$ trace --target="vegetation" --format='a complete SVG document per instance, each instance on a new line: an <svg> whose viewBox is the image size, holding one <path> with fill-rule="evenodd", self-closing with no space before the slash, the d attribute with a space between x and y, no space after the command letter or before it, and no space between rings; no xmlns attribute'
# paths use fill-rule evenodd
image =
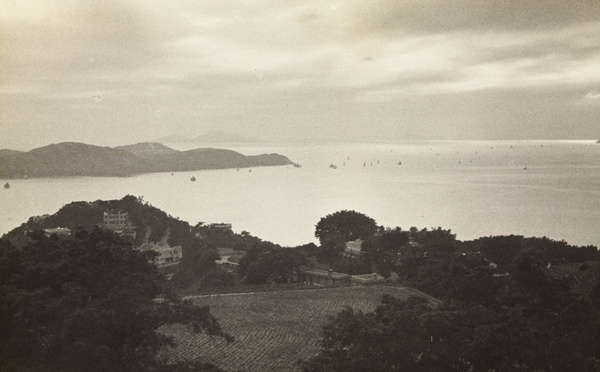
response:
<svg viewBox="0 0 600 372"><path fill-rule="evenodd" d="M156 358L158 351L165 346L173 345L172 339L156 332L161 326L178 323L188 324L195 333L201 331L232 341L231 337L223 332L207 307L197 307L188 301L180 300L168 290L164 278L149 261L153 254L133 250L130 243L109 232L96 229L90 233L79 228L71 239L48 238L40 231L30 235L32 242L19 249L6 240L0 240L0 310L0 371L160 371L207 367L199 363L184 363L180 365L166 365Z"/></svg>
<svg viewBox="0 0 600 372"><path fill-rule="evenodd" d="M361 213L354 211L343 210L328 215L320 219L316 226L315 233L315 237L319 239L321 246L325 242L335 239L339 239L344 242L351 241L357 239L364 239L373 236L377 230L377 225L373 219Z"/></svg>
<svg viewBox="0 0 600 372"><path fill-rule="evenodd" d="M398 228L383 231L365 241L362 247L363 255L356 260L372 264L376 270L386 276L396 272L401 281L443 300L445 305L433 307L423 299L398 299L387 296L373 313L345 309L323 327L320 354L304 365L305 371L354 371L377 370L444 371L496 370L501 371L549 371L600 370L600 287L600 253L595 246L577 247L545 238L525 238L521 236L488 237L469 242L459 242L451 232L442 228L404 231ZM586 284L587 291L580 289L582 283L557 274L554 268L579 263L579 270L594 272Z"/></svg>
<svg viewBox="0 0 600 372"><path fill-rule="evenodd" d="M365 239L374 236L377 230L377 225L373 219L361 213L354 211L343 210L328 215L320 219L316 226L315 233L315 237L319 239L320 243L320 249L317 258L319 261L332 265L339 260L345 248L345 243L351 241L358 239Z"/></svg>
<svg viewBox="0 0 600 372"><path fill-rule="evenodd" d="M299 270L300 266L306 264L306 258L297 249L289 248L283 248L271 245L263 246L257 245L247 250L245 255L239 263L239 270L241 275L244 276L249 284L256 284L268 282L281 283L286 283L291 282L293 272Z"/></svg>
<svg viewBox="0 0 600 372"><path fill-rule="evenodd" d="M7 337L0 341L0 370L144 370L167 371L212 369L198 357L227 369L284 370L328 371L349 370L472 371L476 370L527 371L600 370L600 254L595 246L577 247L549 239L512 236L487 237L461 243L449 229L378 228L373 219L355 211L340 211L322 218L315 229L321 246L311 244L287 249L250 235L200 223L193 227L145 203L142 198L128 196L120 200L70 203L53 216L29 221L0 240L0 332ZM410 290L397 287L370 287L306 290L302 284L292 283L295 274L304 264L351 274L376 272L427 293L410 299ZM146 240L183 246L183 258L173 271L169 287L184 293L236 293L230 296L197 296L196 303L210 306L225 331L244 341L227 345L228 338L205 308L197 308L170 293L163 278L149 262L152 254L131 249ZM97 228L106 209L126 210L139 233L134 237L122 238ZM74 233L70 238L46 237L40 229L58 226L72 227ZM344 254L347 241L362 239L361 254ZM220 255L237 255L238 267L216 265ZM185 342L174 349L165 349L171 342L167 335ZM192 324L191 329L174 323ZM210 334L223 336L215 341Z"/></svg>
<svg viewBox="0 0 600 372"><path fill-rule="evenodd" d="M131 238L133 246L138 246L147 241L158 242L167 237L167 243L172 246L179 245L184 247L189 245L193 237L188 223L173 217L144 201L142 197L128 195L121 199L105 201L99 200L92 202L79 201L68 204L63 207L56 213L41 219L32 218L26 223L3 236L17 246L22 246L28 242L26 232L43 229L52 228L59 226L73 229L82 228L89 232L97 226L103 226L103 212L111 210L120 210L128 212L128 216L131 223L136 229L135 238Z"/></svg>

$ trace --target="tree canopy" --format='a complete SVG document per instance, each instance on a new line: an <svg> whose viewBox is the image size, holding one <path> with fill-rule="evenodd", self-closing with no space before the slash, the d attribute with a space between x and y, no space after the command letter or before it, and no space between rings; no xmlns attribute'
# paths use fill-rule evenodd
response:
<svg viewBox="0 0 600 372"><path fill-rule="evenodd" d="M31 235L31 242L20 249L5 240L0 240L0 334L0 371L134 371L171 370L157 360L156 356L160 348L172 344L172 340L157 331L161 326L176 323L188 324L196 331L202 331L231 340L221 329L206 307L196 307L190 302L181 300L168 291L164 278L149 261L154 253L134 251L130 243L109 232L97 229L89 233L80 228L71 238L46 237L41 230Z"/></svg>
<svg viewBox="0 0 600 372"><path fill-rule="evenodd" d="M377 230L377 226L375 220L361 213L350 210L343 210L325 216L316 224L315 237L319 239L322 245L326 241L333 239L340 240L346 242L358 239L365 239L374 235Z"/></svg>
<svg viewBox="0 0 600 372"><path fill-rule="evenodd" d="M348 308L324 325L321 354L304 365L306 371L362 371L366 370L449 371L600 371L600 252L594 247L576 247L544 238L526 238L518 236L481 238L472 242L457 242L449 231L438 229L430 231L411 229L409 245L405 233L396 228L370 241L367 254L389 255L389 268L396 271L402 281L442 300L443 304L434 306L425 298L410 298L406 300L386 297L373 313L361 313ZM569 269L576 270L565 276Z"/></svg>
<svg viewBox="0 0 600 372"><path fill-rule="evenodd" d="M560 308L560 316L543 313L532 313L533 307L532 303L511 307L507 302L501 309L478 306L433 306L426 298L414 297L403 300L384 295L382 303L374 312L364 313L347 308L332 318L323 328L320 354L304 365L304 372L338 371L524 371L597 371L600 366L600 350L596 341L599 334L598 311L590 301L577 301Z"/></svg>

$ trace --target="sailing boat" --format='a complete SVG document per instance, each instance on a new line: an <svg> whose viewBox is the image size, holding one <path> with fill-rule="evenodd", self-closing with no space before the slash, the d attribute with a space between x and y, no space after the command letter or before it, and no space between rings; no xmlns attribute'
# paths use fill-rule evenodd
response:
<svg viewBox="0 0 600 372"><path fill-rule="evenodd" d="M196 180L195 176L192 176L190 180L193 182L197 181Z"/></svg>
<svg viewBox="0 0 600 372"><path fill-rule="evenodd" d="M9 189L10 188L10 184L8 182L6 183L5 183L4 187L5 189Z"/></svg>

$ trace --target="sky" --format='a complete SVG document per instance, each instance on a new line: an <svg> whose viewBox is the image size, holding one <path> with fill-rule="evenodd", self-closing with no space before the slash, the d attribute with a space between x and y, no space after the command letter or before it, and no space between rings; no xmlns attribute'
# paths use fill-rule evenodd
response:
<svg viewBox="0 0 600 372"><path fill-rule="evenodd" d="M25 149L69 140L99 145L121 145L175 135L194 137L214 129L275 142L380 142L416 140L600 139L600 1L596 0L497 0L349 0L345 1L183 0L71 0L51 1L0 0L0 148Z"/></svg>

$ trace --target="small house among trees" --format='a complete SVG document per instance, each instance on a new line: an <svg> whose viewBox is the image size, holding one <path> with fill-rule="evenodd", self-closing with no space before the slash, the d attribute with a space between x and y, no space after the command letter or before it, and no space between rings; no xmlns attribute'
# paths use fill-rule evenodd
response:
<svg viewBox="0 0 600 372"><path fill-rule="evenodd" d="M332 270L327 270L302 268L299 272L298 281L311 285L322 286L346 286L350 285L350 280L351 276L347 274L335 272Z"/></svg>
<svg viewBox="0 0 600 372"><path fill-rule="evenodd" d="M362 239L355 239L357 240L350 241L345 243L345 248L343 253L341 254L345 257L354 258L358 257L362 254L361 250L363 241Z"/></svg>
<svg viewBox="0 0 600 372"><path fill-rule="evenodd" d="M373 273L369 274L355 275L351 276L351 285L356 285L354 286L363 285L367 285L385 282L386 280L384 277L375 273Z"/></svg>
<svg viewBox="0 0 600 372"><path fill-rule="evenodd" d="M48 237L53 236L51 235L64 236L70 236L71 234L71 229L67 228L59 227L55 227L57 228L52 228L44 229L44 234Z"/></svg>
<svg viewBox="0 0 600 372"><path fill-rule="evenodd" d="M157 256L155 257L153 262L158 266L178 262L182 259L182 246L176 246L172 247L167 244L159 243L143 243L139 248L140 252L149 251L153 251L157 253Z"/></svg>
<svg viewBox="0 0 600 372"><path fill-rule="evenodd" d="M112 210L103 212L103 224L104 228L111 230L120 230L128 227L129 223L128 212L124 211L116 210Z"/></svg>
<svg viewBox="0 0 600 372"><path fill-rule="evenodd" d="M214 223L207 226L210 228L228 232L232 232L232 224L230 223Z"/></svg>

